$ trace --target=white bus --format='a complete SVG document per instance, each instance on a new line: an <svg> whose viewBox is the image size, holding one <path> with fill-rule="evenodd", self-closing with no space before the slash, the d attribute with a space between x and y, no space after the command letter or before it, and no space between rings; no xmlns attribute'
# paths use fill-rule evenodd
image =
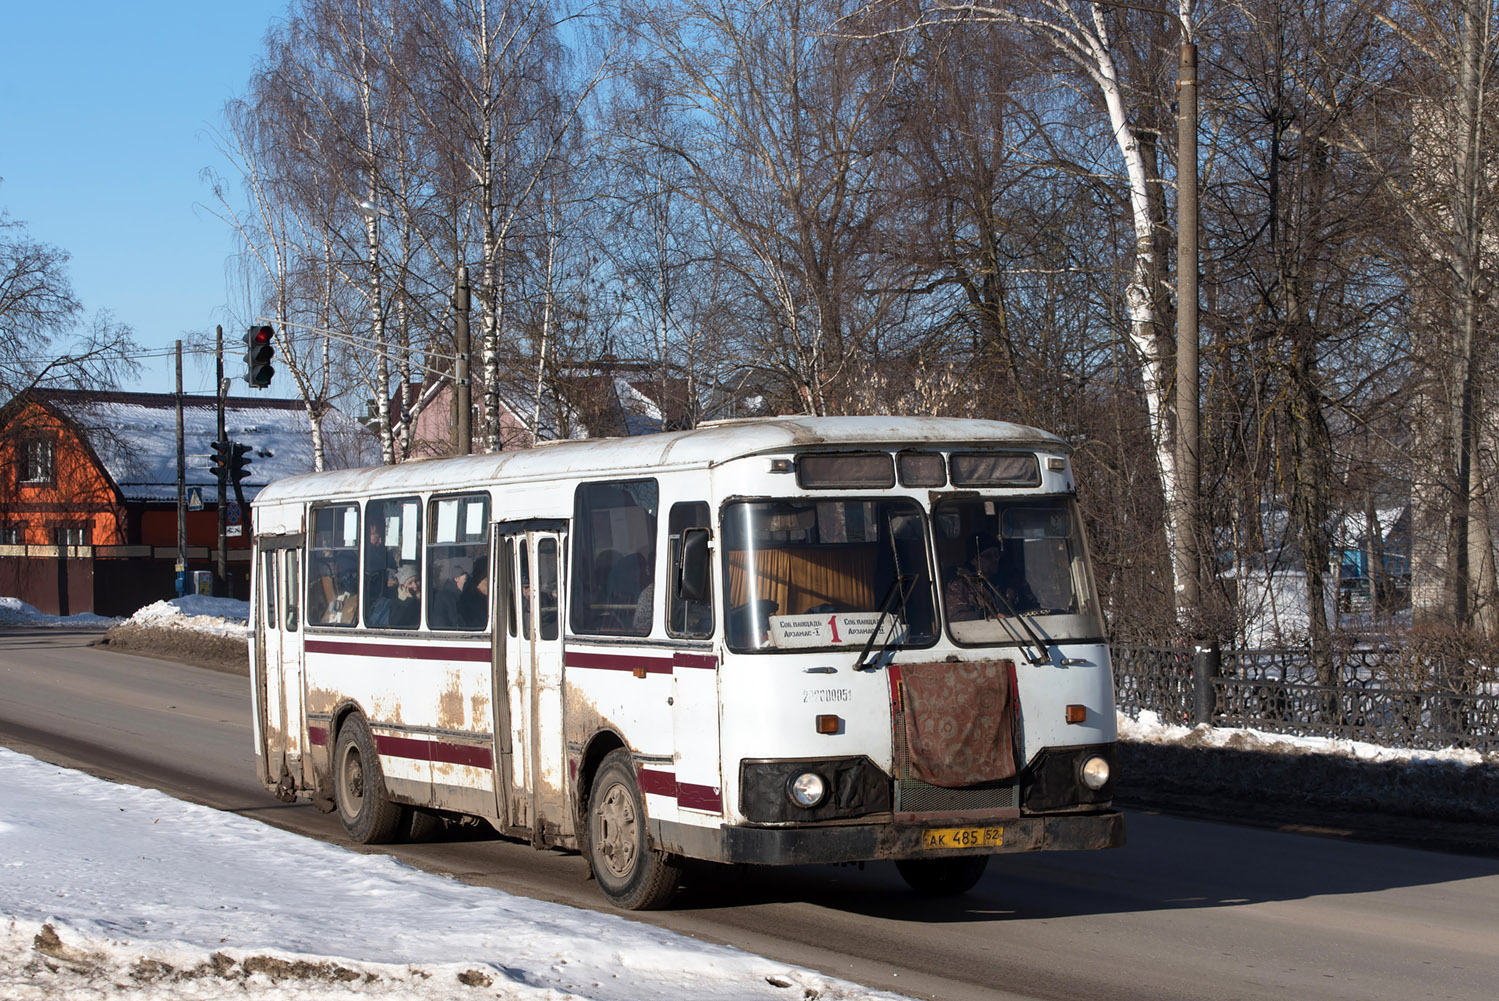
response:
<svg viewBox="0 0 1499 1001"><path fill-rule="evenodd" d="M665 907L686 859L774 865L890 859L918 893L959 893L973 886L993 852L1105 848L1123 843L1123 818L1111 809L1116 731L1110 661L1078 512L1068 445L1046 432L1002 422L892 417L752 419L636 438L558 442L525 450L295 476L266 486L254 503L253 647L254 737L260 781L287 802L301 795L339 816L353 841L373 844L417 836L437 818L481 818L505 835L582 852L606 898L624 909Z"/></svg>

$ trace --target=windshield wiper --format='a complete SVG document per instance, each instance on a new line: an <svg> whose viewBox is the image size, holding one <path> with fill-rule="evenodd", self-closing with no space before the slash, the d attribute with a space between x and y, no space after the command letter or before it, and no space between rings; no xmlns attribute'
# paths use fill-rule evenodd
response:
<svg viewBox="0 0 1499 1001"><path fill-rule="evenodd" d="M917 579L917 575L906 575L903 570L893 521L887 513L885 521L885 529L890 546L894 578L881 604L881 610L871 634L854 666L855 671L874 668L874 661L866 662L874 643L892 607L894 598L899 595L901 607L900 621L906 625L909 635L909 620L908 601ZM881 646L878 656L882 656L896 644L896 630L892 628L890 637Z"/></svg>
<svg viewBox="0 0 1499 1001"><path fill-rule="evenodd" d="M916 576L897 573L882 602L879 616L869 637L854 666L854 670L873 669L876 658L865 663L881 630L895 603L895 599L899 596L902 610L901 621L906 621L906 609L910 593L916 581ZM878 656L883 656L886 651L897 645L897 629L892 627L890 636L881 646Z"/></svg>
<svg viewBox="0 0 1499 1001"><path fill-rule="evenodd" d="M974 592L985 607L986 615L1002 623L1014 633L1009 624L1009 619L1018 620L1019 631L1024 633L1024 642L1029 642L1036 650L1036 655L1026 654L1027 660L1032 664L1041 664L1049 661L1049 645L1016 610L1014 605L1005 596L988 578L966 567L958 567L957 574ZM1002 616L995 599L1005 608Z"/></svg>

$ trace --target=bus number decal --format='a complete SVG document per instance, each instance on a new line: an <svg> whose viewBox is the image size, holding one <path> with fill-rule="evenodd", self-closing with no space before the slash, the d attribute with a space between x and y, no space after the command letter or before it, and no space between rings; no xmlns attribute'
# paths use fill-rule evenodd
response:
<svg viewBox="0 0 1499 1001"><path fill-rule="evenodd" d="M803 690L803 703L816 703L849 702L852 698L851 689L843 688L839 689L825 689Z"/></svg>

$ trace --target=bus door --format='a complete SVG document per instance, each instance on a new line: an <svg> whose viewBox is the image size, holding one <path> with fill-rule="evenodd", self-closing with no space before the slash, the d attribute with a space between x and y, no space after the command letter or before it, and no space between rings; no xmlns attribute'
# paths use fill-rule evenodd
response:
<svg viewBox="0 0 1499 1001"><path fill-rule="evenodd" d="M505 799L499 812L507 826L530 829L533 845L551 844L573 833L566 786L567 762L563 724L563 665L562 610L565 606L563 568L566 534L564 523L551 521L497 526L497 550L506 566L499 599L504 608L495 619L506 626L495 631L498 652L495 676L496 704L505 710L496 714L496 737L501 765L496 789Z"/></svg>
<svg viewBox="0 0 1499 1001"><path fill-rule="evenodd" d="M302 535L260 538L259 547L258 586L256 590L256 666L260 679L261 730L264 736L263 756L268 774L262 777L268 786L274 784L277 797L290 802L301 779L306 725L303 695L303 656L300 603L301 555Z"/></svg>

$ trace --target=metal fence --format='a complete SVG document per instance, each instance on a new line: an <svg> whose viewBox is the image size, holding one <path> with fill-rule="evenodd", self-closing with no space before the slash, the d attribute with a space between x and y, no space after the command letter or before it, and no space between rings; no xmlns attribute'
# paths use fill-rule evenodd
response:
<svg viewBox="0 0 1499 1001"><path fill-rule="evenodd" d="M1336 651L1320 670L1308 650L1287 649L1221 652L1206 649L1115 646L1112 651L1117 706L1129 716L1150 709L1168 723L1250 728L1289 735L1325 737L1363 741L1383 746L1428 749L1455 747L1499 753L1499 684L1465 669L1463 685L1409 684L1411 658L1393 649L1361 649ZM1424 664L1430 677L1456 677L1439 665Z"/></svg>

